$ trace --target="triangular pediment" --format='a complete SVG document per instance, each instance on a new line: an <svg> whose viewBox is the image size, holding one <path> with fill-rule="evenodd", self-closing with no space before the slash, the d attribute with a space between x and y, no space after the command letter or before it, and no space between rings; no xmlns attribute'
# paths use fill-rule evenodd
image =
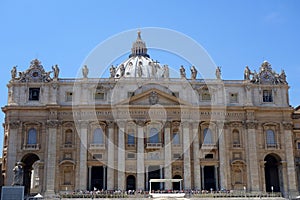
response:
<svg viewBox="0 0 300 200"><path fill-rule="evenodd" d="M131 97L118 103L118 105L144 105L146 106L159 104L157 105L168 105L172 106L177 105L191 105L190 103L182 100L174 95L172 95L162 91L155 88L151 89L150 89L140 94L134 95Z"/></svg>

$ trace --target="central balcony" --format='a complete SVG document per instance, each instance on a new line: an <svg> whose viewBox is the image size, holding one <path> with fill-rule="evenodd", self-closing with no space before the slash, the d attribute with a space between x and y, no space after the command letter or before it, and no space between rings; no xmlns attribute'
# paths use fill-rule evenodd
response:
<svg viewBox="0 0 300 200"><path fill-rule="evenodd" d="M40 145L38 144L24 144L23 146L23 150L39 150L40 149Z"/></svg>
<svg viewBox="0 0 300 200"><path fill-rule="evenodd" d="M158 149L162 148L162 143L147 143L146 145L146 149Z"/></svg>
<svg viewBox="0 0 300 200"><path fill-rule="evenodd" d="M90 144L89 148L92 150L94 150L101 149L101 150L105 149L105 144L99 144L94 143Z"/></svg>

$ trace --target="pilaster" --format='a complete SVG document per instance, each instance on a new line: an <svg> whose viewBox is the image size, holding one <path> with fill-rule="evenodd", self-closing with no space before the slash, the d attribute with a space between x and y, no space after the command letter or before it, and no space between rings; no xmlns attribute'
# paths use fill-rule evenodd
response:
<svg viewBox="0 0 300 200"><path fill-rule="evenodd" d="M295 169L295 163L293 151L293 142L294 144L292 133L292 129L293 125L291 123L285 122L283 123L285 140L284 142L285 144L285 149L287 165L287 169L288 185L288 190L290 194L295 195L298 193L297 190L296 178Z"/></svg>
<svg viewBox="0 0 300 200"><path fill-rule="evenodd" d="M144 190L145 188L145 175L144 156L144 130L143 132L145 122L143 121L138 121L137 124L138 125L137 130L137 168L136 166L137 172L137 189L140 190Z"/></svg>
<svg viewBox="0 0 300 200"><path fill-rule="evenodd" d="M225 128L224 123L218 123L218 130L219 148L219 157L220 165L219 163L220 169L220 188L222 189L229 188L227 184L228 183L227 176L228 178L228 174L227 172L229 171L230 167L227 162L228 162L226 146L226 135L227 129L222 129ZM217 177L216 178L217 180Z"/></svg>
<svg viewBox="0 0 300 200"><path fill-rule="evenodd" d="M249 179L249 189L252 191L260 191L259 182L259 168L258 170L259 164L258 166L257 151L256 133L257 123L255 122L250 122L252 121L248 122L247 121L246 127L247 125L247 139L246 141L248 149L247 150L248 154L247 162L249 166L248 176L247 176Z"/></svg>
<svg viewBox="0 0 300 200"><path fill-rule="evenodd" d="M194 171L194 189L197 190L201 190L201 177L200 166L199 143L199 139L198 132L199 124L200 123L196 122L192 124L193 140L193 157L194 163L193 167Z"/></svg>
<svg viewBox="0 0 300 200"><path fill-rule="evenodd" d="M190 160L191 162L190 153L190 126L189 122L185 122L187 121L181 123L183 132L183 146L184 164L184 189L187 190L191 189L191 167Z"/></svg>
<svg viewBox="0 0 300 200"><path fill-rule="evenodd" d="M165 157L164 174L166 179L171 179L172 177L172 160L171 155L172 157L171 146L172 145L171 138L171 132L170 127L171 129L171 124L170 122L166 122L165 127L165 135L164 142L165 146L164 147L165 153ZM172 183L170 182L166 182L165 185L165 189L168 190L172 189Z"/></svg>
<svg viewBox="0 0 300 200"><path fill-rule="evenodd" d="M114 126L114 122L110 121L107 122L108 126L108 139L107 144L108 142L108 147L107 156L108 154L107 160L108 158L107 167L107 189L109 190L113 190L114 188L114 168L115 170L114 161Z"/></svg>
<svg viewBox="0 0 300 200"><path fill-rule="evenodd" d="M57 120L48 120L47 123L48 136L47 151L46 167L45 176L47 177L46 180L46 185L45 196L48 197L53 197L54 194L55 196L55 183L56 173L55 175L56 167L56 152L57 134L57 130L59 123L59 121Z"/></svg>
<svg viewBox="0 0 300 200"><path fill-rule="evenodd" d="M126 125L125 121L118 121L118 142L118 189L121 190L125 190L125 123Z"/></svg>
<svg viewBox="0 0 300 200"><path fill-rule="evenodd" d="M78 189L83 191L87 189L87 148L88 128L88 121L85 121L83 120L79 122L80 124L80 134L79 132L80 140L80 154L79 165L80 177L75 177L79 179L79 184L77 187Z"/></svg>
<svg viewBox="0 0 300 200"><path fill-rule="evenodd" d="M22 124L18 121L12 121L14 122L10 122L9 125L8 130L9 128L9 134L7 150L7 165L6 169L8 173L6 173L5 185L12 185L14 176L13 169L14 168L17 161L16 159L17 153L17 145L14 143L17 141L18 129L20 128L20 124Z"/></svg>

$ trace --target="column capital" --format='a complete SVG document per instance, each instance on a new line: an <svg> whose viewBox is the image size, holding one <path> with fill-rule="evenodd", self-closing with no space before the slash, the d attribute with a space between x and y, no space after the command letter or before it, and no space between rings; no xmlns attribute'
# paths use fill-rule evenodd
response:
<svg viewBox="0 0 300 200"><path fill-rule="evenodd" d="M177 127L181 126L180 125L180 122L178 121L173 121L172 124L172 126Z"/></svg>
<svg viewBox="0 0 300 200"><path fill-rule="evenodd" d="M166 127L164 128L171 128L171 122L170 121L166 121L164 126Z"/></svg>
<svg viewBox="0 0 300 200"><path fill-rule="evenodd" d="M197 122L192 122L192 128L194 129L198 129L199 127L199 121L195 121Z"/></svg>
<svg viewBox="0 0 300 200"><path fill-rule="evenodd" d="M9 126L11 129L15 129L19 128L21 123L19 122L21 121L11 121L13 122L9 122Z"/></svg>
<svg viewBox="0 0 300 200"><path fill-rule="evenodd" d="M128 121L124 120L117 120L117 126L120 128L125 128L126 122Z"/></svg>
<svg viewBox="0 0 300 200"><path fill-rule="evenodd" d="M256 129L258 125L258 123L253 121L247 121L246 124L247 129Z"/></svg>
<svg viewBox="0 0 300 200"><path fill-rule="evenodd" d="M60 121L56 120L47 120L46 126L48 127L46 128L56 128L61 124Z"/></svg>
<svg viewBox="0 0 300 200"><path fill-rule="evenodd" d="M106 121L106 123L108 127L109 128L113 128L114 126L114 122L112 121L108 121L110 120Z"/></svg>
<svg viewBox="0 0 300 200"><path fill-rule="evenodd" d="M89 124L89 122L85 120L79 120L80 128L82 128L87 129L87 128Z"/></svg>
<svg viewBox="0 0 300 200"><path fill-rule="evenodd" d="M189 128L190 124L190 122L188 121L182 121L181 124L183 128Z"/></svg>
<svg viewBox="0 0 300 200"><path fill-rule="evenodd" d="M266 161L260 161L260 167L263 168L265 167Z"/></svg>
<svg viewBox="0 0 300 200"><path fill-rule="evenodd" d="M137 125L142 127L145 126L145 122L147 121L143 120L137 120L136 123Z"/></svg>
<svg viewBox="0 0 300 200"><path fill-rule="evenodd" d="M287 167L287 161L281 161L279 162L283 165L281 166L285 168Z"/></svg>
<svg viewBox="0 0 300 200"><path fill-rule="evenodd" d="M282 124L285 130L292 130L293 126L293 124L289 122L283 122Z"/></svg>

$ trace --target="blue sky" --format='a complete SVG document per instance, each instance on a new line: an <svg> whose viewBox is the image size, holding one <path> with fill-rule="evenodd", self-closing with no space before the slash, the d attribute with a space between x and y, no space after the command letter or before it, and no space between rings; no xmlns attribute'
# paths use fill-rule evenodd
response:
<svg viewBox="0 0 300 200"><path fill-rule="evenodd" d="M284 68L290 87L290 104L295 107L300 104L299 90L300 58L299 50L300 44L300 1L294 0L247 0L243 1L235 0L217 1L213 0L207 1L196 0L192 1L163 1L159 0L145 1L126 0L122 1L106 0L108 1L92 0L87 1L79 0L51 0L46 1L30 0L26 1L2 0L0 4L0 60L1 74L0 89L2 96L0 100L0 105L4 106L7 102L7 90L6 85L10 78L10 69L17 64L19 70L26 70L31 60L37 58L41 61L47 71L51 71L51 66L57 63L60 67L60 77L75 77L85 58L97 45L112 36L124 31L146 27L160 27L175 30L188 36L204 47L216 64L222 67L222 79L242 79L245 66L258 70L261 63L265 60L269 61L275 71L279 72ZM163 58L153 58L161 60L168 64L173 62ZM3 121L4 114L0 114L0 120ZM136 36L129 40L134 40ZM146 42L148 38L143 38ZM0 130L1 135L4 130Z"/></svg>

